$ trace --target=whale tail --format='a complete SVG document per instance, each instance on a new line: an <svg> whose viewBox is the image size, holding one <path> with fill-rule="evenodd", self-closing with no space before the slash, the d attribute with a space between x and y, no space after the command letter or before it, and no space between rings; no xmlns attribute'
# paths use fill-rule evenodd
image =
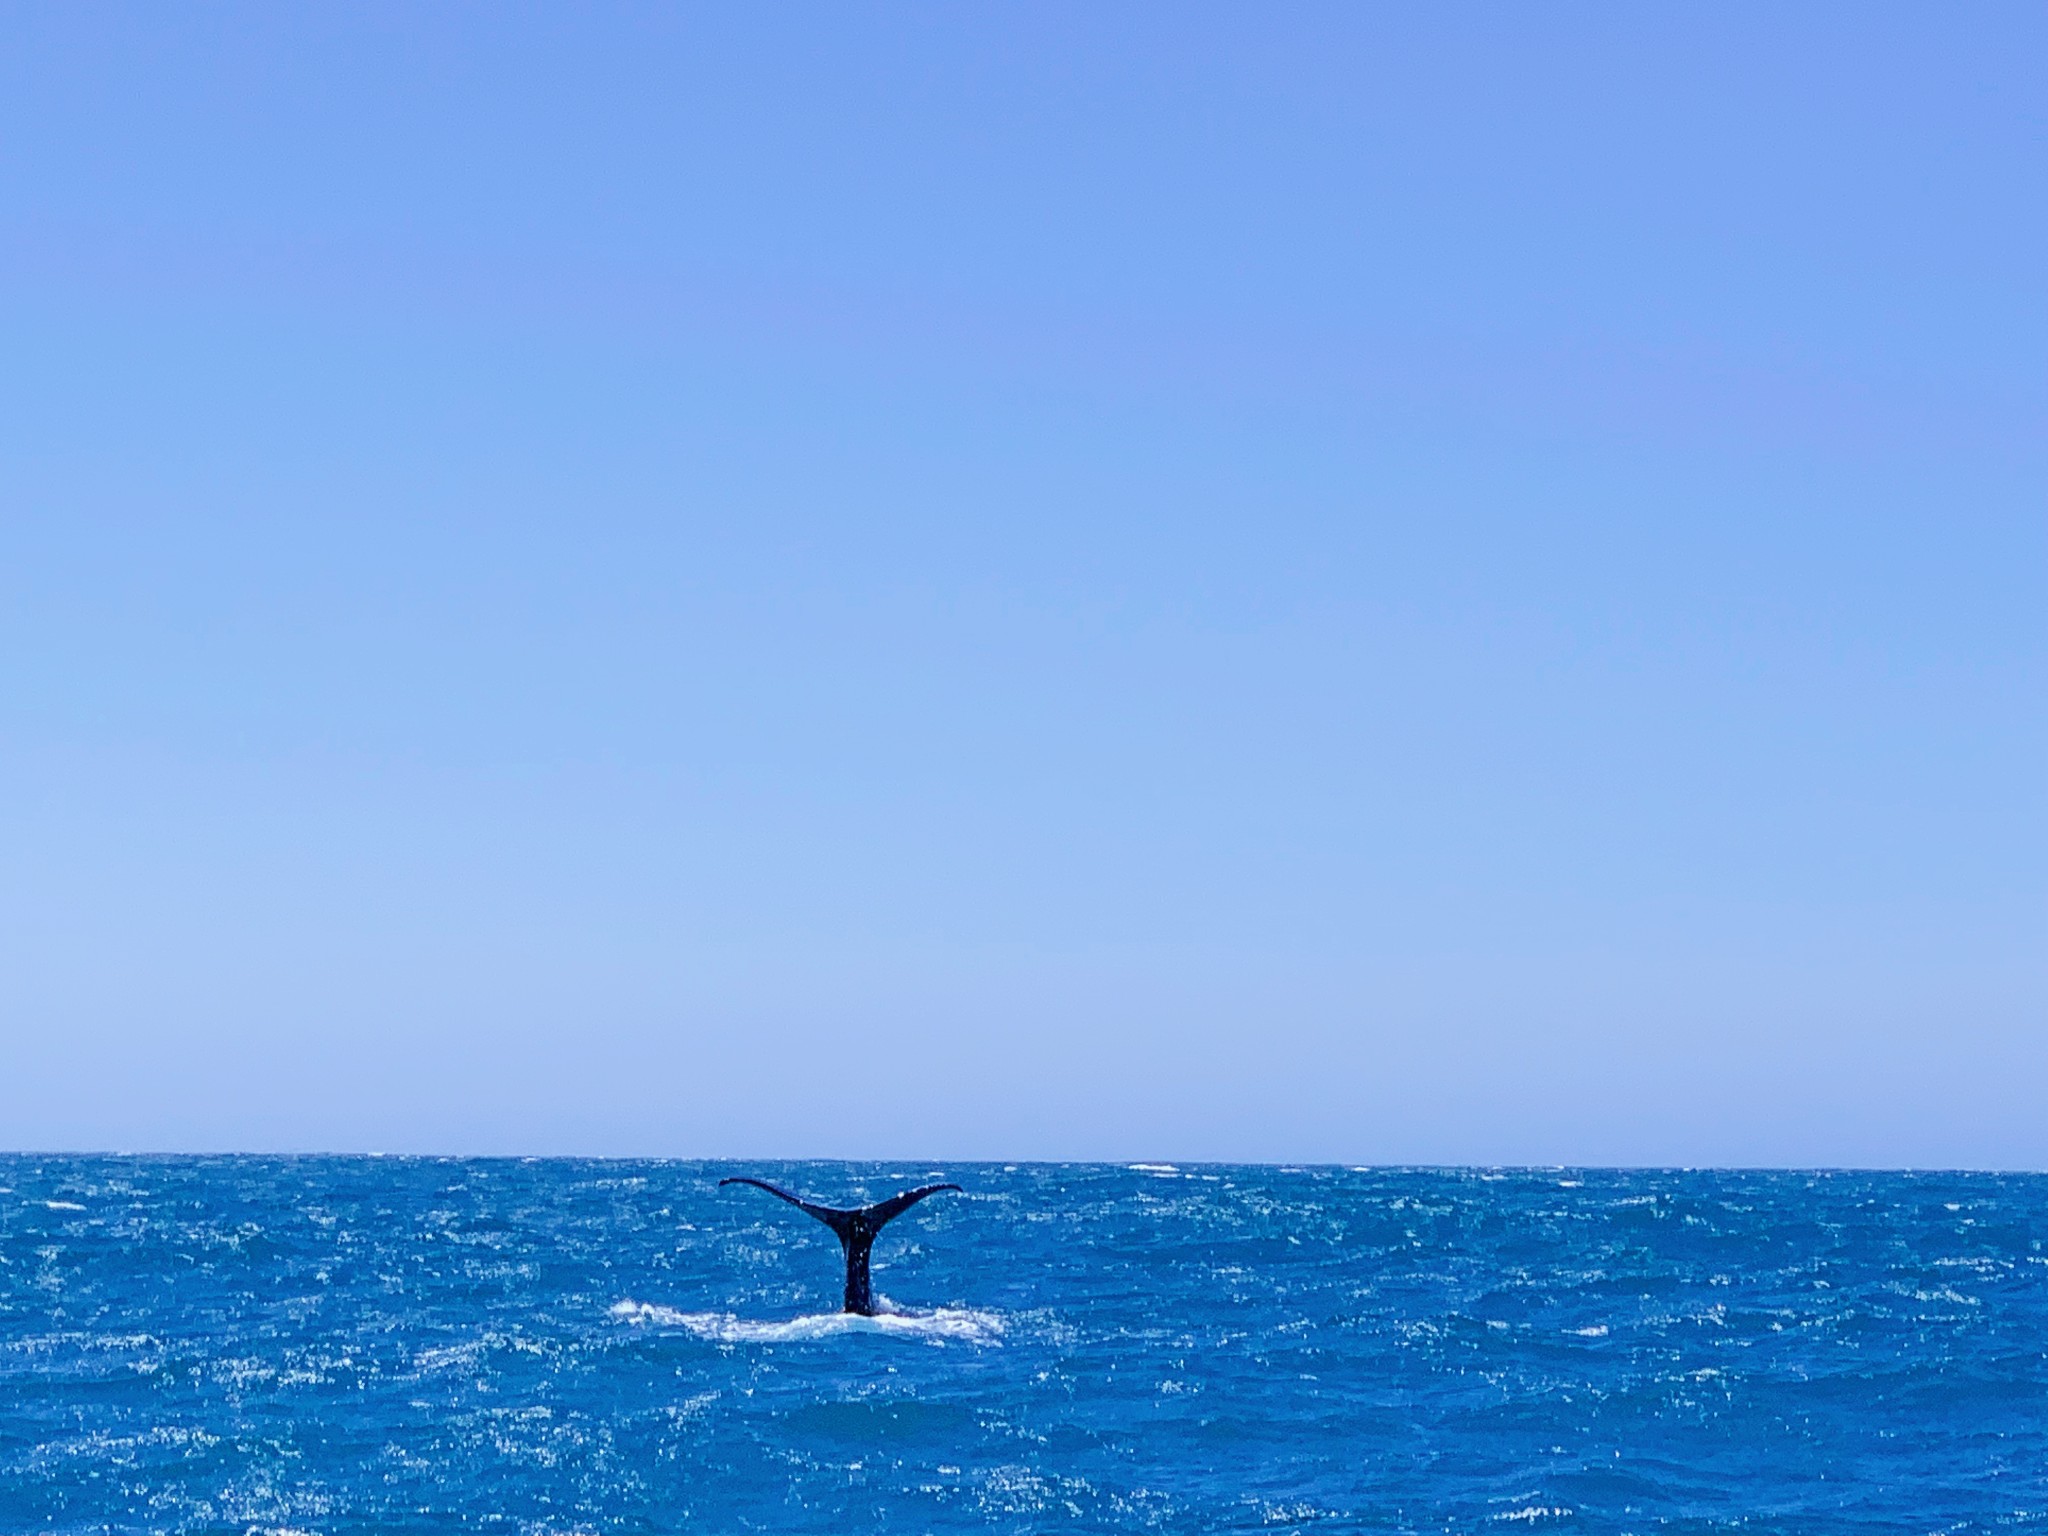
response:
<svg viewBox="0 0 2048 1536"><path fill-rule="evenodd" d="M874 1239L884 1225L922 1200L940 1191L962 1191L958 1184L940 1183L919 1187L874 1204L850 1208L836 1208L810 1202L772 1184L756 1178L738 1176L719 1179L719 1186L742 1184L759 1188L793 1205L831 1228L840 1241L847 1264L843 1312L872 1317L875 1312L870 1275L870 1253Z"/></svg>

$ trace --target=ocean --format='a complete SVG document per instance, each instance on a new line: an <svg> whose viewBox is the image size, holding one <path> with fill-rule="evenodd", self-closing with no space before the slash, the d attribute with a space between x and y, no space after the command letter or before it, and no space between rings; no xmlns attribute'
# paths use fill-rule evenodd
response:
<svg viewBox="0 0 2048 1536"><path fill-rule="evenodd" d="M2048 1532L2048 1177L1968 1174L470 1160L465 1159L0 1157L0 1532L1222 1532ZM760 1175L832 1204L853 1204L939 1177L964 1184L904 1214L876 1243L874 1279L889 1316L840 1316L840 1251L827 1229L759 1191L715 1184L729 1173Z"/></svg>

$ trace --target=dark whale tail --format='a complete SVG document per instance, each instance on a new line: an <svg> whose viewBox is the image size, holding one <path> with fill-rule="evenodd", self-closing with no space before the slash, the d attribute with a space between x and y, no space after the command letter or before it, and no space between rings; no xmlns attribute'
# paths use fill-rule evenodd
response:
<svg viewBox="0 0 2048 1536"><path fill-rule="evenodd" d="M845 1256L846 1272L843 1312L872 1317L874 1310L870 1272L870 1249L882 1226L935 1192L962 1190L958 1184L938 1183L911 1190L874 1204L852 1208L835 1208L809 1202L765 1181L749 1177L722 1177L718 1185L744 1184L759 1188L793 1205L830 1227L839 1239Z"/></svg>

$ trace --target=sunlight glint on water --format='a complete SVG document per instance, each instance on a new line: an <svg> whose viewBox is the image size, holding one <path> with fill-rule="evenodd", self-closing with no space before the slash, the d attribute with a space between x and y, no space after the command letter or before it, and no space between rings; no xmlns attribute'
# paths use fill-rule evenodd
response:
<svg viewBox="0 0 2048 1536"><path fill-rule="evenodd" d="M1291 1170L1163 1165L912 1168L371 1159L138 1159L0 1158L0 1528L9 1531L778 1531L2021 1530L2048 1523L2048 1179L2025 1176ZM906 1214L876 1246L882 1317L840 1316L837 1245L797 1212L714 1188L731 1171L757 1173L842 1204L942 1175L969 1189Z"/></svg>

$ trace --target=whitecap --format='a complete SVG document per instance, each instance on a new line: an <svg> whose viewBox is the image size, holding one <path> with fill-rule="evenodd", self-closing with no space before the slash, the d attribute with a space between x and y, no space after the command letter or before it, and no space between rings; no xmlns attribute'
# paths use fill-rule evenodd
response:
<svg viewBox="0 0 2048 1536"><path fill-rule="evenodd" d="M1168 1163L1141 1163L1127 1165L1128 1170L1150 1173L1157 1175L1171 1175L1179 1173L1178 1166Z"/></svg>
<svg viewBox="0 0 2048 1536"><path fill-rule="evenodd" d="M1943 1287L1935 1290L1916 1289L1910 1292L1913 1299L1924 1302L1940 1301L1958 1305L1975 1307L1981 1305L1981 1301L1977 1298L1958 1292L1954 1288Z"/></svg>
<svg viewBox="0 0 2048 1536"><path fill-rule="evenodd" d="M58 1200L44 1200L44 1205L51 1211L63 1211L82 1212L88 1209L84 1205L68 1201Z"/></svg>
<svg viewBox="0 0 2048 1536"><path fill-rule="evenodd" d="M989 1345L998 1344L1005 1327L998 1313L968 1309L938 1309L928 1312L884 1312L869 1316L841 1312L809 1315L778 1321L742 1318L732 1313L693 1312L627 1299L614 1304L607 1314L615 1321L634 1326L679 1328L705 1339L723 1343L762 1343L803 1342L856 1333Z"/></svg>

